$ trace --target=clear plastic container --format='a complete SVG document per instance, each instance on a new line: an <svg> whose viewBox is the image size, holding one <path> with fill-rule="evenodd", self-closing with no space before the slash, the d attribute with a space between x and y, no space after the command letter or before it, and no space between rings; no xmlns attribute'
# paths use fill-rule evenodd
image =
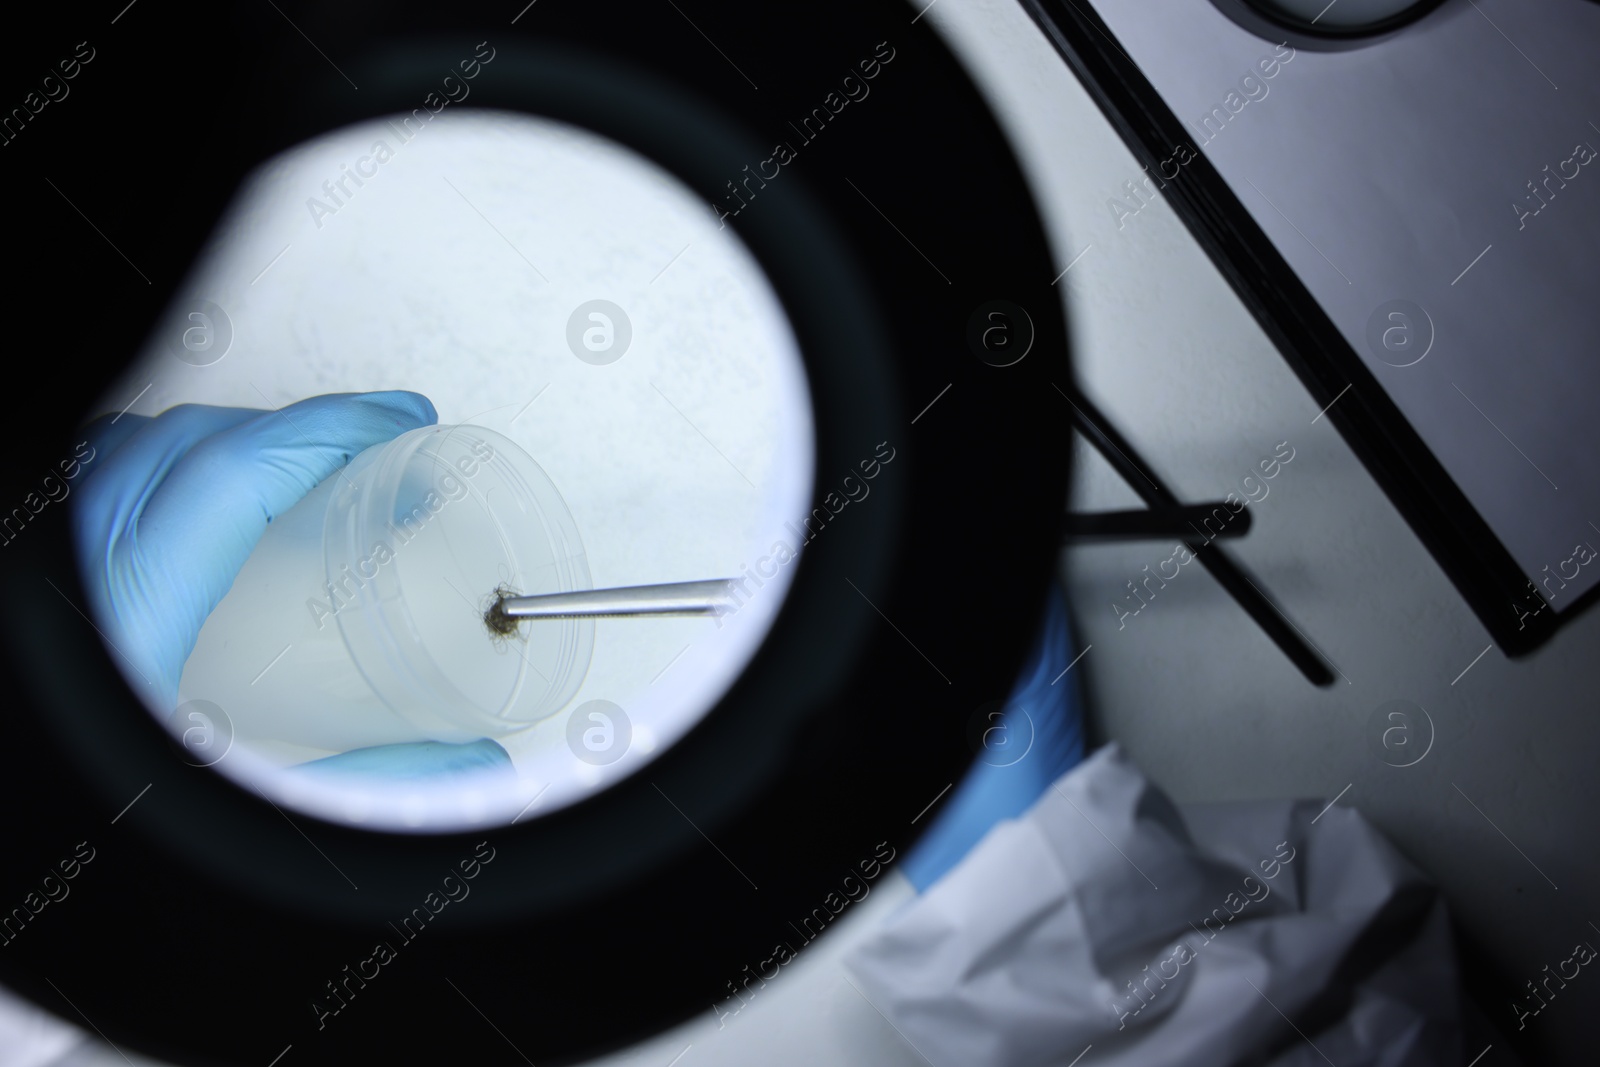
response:
<svg viewBox="0 0 1600 1067"><path fill-rule="evenodd" d="M180 700L205 699L223 708L239 741L336 752L375 745L428 740L457 743L505 736L559 711L576 693L590 664L593 620L528 620L509 636L496 635L483 620L499 589L524 595L593 588L575 522L555 485L527 452L499 433L475 426L430 426L365 450L270 525L229 591L205 623L180 680Z"/></svg>

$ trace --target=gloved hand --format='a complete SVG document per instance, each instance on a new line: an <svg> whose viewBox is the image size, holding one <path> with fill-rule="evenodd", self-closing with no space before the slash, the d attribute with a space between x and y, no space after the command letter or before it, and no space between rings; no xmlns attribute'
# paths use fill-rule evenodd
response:
<svg viewBox="0 0 1600 1067"><path fill-rule="evenodd" d="M921 838L902 861L902 870L920 894L958 863L996 822L1024 814L1060 776L1084 760L1083 712L1075 673L1062 674L1077 654L1069 628L1065 598L1058 584L1051 589L1033 648L995 725L986 729L981 754Z"/></svg>
<svg viewBox="0 0 1600 1067"><path fill-rule="evenodd" d="M125 414L98 418L85 430L97 461L74 497L72 520L74 547L94 618L134 685L153 706L170 712L177 704L179 678L207 617L221 601L270 523L365 448L438 420L433 404L418 393L394 391L316 396L274 411L183 404L152 417ZM436 744L384 746L316 762L323 768L345 766L381 772L389 765L408 778L432 768L447 772L467 765L511 764L503 749L487 740L464 746Z"/></svg>
<svg viewBox="0 0 1600 1067"><path fill-rule="evenodd" d="M474 742L459 744L424 742L378 746L352 750L342 754L305 763L295 768L295 772L327 779L333 775L351 775L369 778L380 777L390 780L412 780L467 773L476 774L488 771L515 774L510 757L500 745L488 738Z"/></svg>

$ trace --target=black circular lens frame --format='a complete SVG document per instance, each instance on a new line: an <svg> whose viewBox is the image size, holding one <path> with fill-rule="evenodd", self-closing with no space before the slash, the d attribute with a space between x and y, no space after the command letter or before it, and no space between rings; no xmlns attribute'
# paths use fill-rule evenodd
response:
<svg viewBox="0 0 1600 1067"><path fill-rule="evenodd" d="M986 103L924 17L892 0L827 0L807 5L559 3L276 3L205 9L146 3L89 17L73 4L19 16L7 42L8 106L83 41L95 58L4 147L12 226L14 344L14 445L5 476L4 665L12 757L6 776L0 982L124 1048L185 1065L293 1063L568 1063L642 1039L722 1000L842 884L903 854L932 818L918 815L972 764L966 726L974 710L1008 693L1037 627L1059 548L1069 472L1069 365L1057 267L1018 165ZM816 505L880 447L896 453L865 499L807 544L778 621L738 682L697 727L633 776L571 808L476 833L412 835L353 829L279 807L184 756L125 684L92 619L71 552L70 497L34 508L40 476L73 451L77 428L148 338L248 174L283 150L355 122L410 112L482 46L495 58L474 81L470 106L528 112L585 127L640 152L684 181L748 246L770 279L801 345L817 425ZM776 178L762 165L782 143L793 153Z"/></svg>

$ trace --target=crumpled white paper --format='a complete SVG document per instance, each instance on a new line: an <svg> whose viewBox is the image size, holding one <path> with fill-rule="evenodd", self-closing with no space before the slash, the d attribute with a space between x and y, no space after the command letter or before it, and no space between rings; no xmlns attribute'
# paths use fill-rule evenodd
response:
<svg viewBox="0 0 1600 1067"><path fill-rule="evenodd" d="M1244 1064L1272 1067L1417 1067L1461 1063L1455 956L1442 897L1357 811L1313 801L1273 801L1177 807L1111 743L1064 776L1021 819L999 822L960 864L847 955L844 963L885 1018L935 1067L1021 1067L1078 1062L1078 1067L1197 1067Z"/></svg>
<svg viewBox="0 0 1600 1067"><path fill-rule="evenodd" d="M84 1040L83 1032L38 1008L7 990L0 988L0 1067L42 1067L57 1060Z"/></svg>

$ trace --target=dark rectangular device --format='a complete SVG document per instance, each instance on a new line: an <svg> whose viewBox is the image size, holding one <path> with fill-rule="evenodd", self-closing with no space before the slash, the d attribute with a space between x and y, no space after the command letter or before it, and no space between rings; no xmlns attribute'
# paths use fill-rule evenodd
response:
<svg viewBox="0 0 1600 1067"><path fill-rule="evenodd" d="M1165 196L1502 648L1509 655L1527 654L1600 595L1600 295L1600 18L1600 3L1560 0L1533 6L1502 0L1333 0L1021 0L1147 170L1145 182L1105 209L1138 211L1142 198Z"/></svg>

